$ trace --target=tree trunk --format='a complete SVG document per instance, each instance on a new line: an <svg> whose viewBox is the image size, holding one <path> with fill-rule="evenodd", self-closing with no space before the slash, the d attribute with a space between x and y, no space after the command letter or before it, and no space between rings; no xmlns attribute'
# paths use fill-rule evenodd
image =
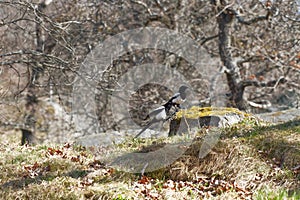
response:
<svg viewBox="0 0 300 200"><path fill-rule="evenodd" d="M219 1L214 1L215 5L217 8L218 15L217 20L219 31L219 52L221 60L226 70L225 71L228 84L231 93L230 100L232 102L232 106L236 107L242 110L246 110L246 106L245 102L243 98L244 91L244 87L241 83L241 78L239 68L232 62L231 43L230 39L231 35L232 23L235 17L233 11L232 13L228 7L225 10L226 2L223 0Z"/></svg>
<svg viewBox="0 0 300 200"><path fill-rule="evenodd" d="M39 66L31 66L31 75L28 86L27 91L25 108L26 108L24 119L25 128L21 129L22 133L22 137L21 144L23 145L26 143L31 144L35 143L35 139L36 119L35 114L38 101L36 94L37 93L37 89L35 85L35 83L37 80L41 72L43 72L43 68ZM44 50L44 42L42 34L42 28L40 24L39 12L43 12L43 11L46 7L45 0L44 0L40 2L36 8L38 12L36 14L36 51L42 53Z"/></svg>

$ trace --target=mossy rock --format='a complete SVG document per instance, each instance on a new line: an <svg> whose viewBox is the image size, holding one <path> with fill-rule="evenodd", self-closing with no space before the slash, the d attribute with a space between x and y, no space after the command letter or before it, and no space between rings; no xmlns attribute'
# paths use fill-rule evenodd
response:
<svg viewBox="0 0 300 200"><path fill-rule="evenodd" d="M244 119L245 117L249 117L250 115L235 108L219 107L204 107L194 106L185 110L181 110L176 113L170 124L169 136L177 135L178 134L187 133L191 129L196 128L200 128L205 126L224 127L237 123Z"/></svg>

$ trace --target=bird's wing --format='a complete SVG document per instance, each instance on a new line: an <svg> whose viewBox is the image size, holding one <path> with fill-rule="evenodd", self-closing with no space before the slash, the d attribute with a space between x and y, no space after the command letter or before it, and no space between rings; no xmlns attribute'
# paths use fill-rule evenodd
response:
<svg viewBox="0 0 300 200"><path fill-rule="evenodd" d="M160 119L164 119L166 118L166 114L165 107L163 106L161 106L151 111L151 113L149 113L149 117L151 118Z"/></svg>

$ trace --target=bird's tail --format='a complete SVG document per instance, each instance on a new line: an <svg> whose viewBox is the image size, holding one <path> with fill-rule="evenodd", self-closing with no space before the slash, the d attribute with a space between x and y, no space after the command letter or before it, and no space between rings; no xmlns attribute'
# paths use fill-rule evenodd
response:
<svg viewBox="0 0 300 200"><path fill-rule="evenodd" d="M147 129L153 124L159 121L153 120L151 121L137 134L134 138L137 138L138 137Z"/></svg>
<svg viewBox="0 0 300 200"><path fill-rule="evenodd" d="M138 134L133 138L135 138L139 137L142 133L152 125L152 123L148 123Z"/></svg>

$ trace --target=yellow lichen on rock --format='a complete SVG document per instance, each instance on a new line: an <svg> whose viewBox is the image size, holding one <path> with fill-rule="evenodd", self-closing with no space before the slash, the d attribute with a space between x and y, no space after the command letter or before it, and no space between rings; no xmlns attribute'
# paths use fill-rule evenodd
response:
<svg viewBox="0 0 300 200"><path fill-rule="evenodd" d="M191 108L184 110L183 109L177 112L175 116L175 119L179 119L183 116L190 119L196 119L200 117L211 116L223 116L227 114L235 114L240 115L244 117L248 117L250 115L246 113L239 110L235 108L223 107L206 107L192 106Z"/></svg>

